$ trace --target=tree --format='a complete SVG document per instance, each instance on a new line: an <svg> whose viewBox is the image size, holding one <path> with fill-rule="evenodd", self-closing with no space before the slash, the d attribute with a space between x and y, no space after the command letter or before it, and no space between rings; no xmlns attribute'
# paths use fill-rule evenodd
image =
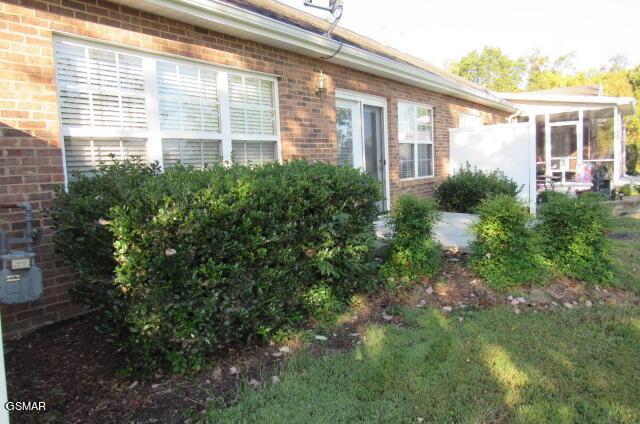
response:
<svg viewBox="0 0 640 424"><path fill-rule="evenodd" d="M517 91L521 82L526 69L525 62L521 59L512 59L501 51L501 49L494 47L486 47L481 51L474 50L462 58L458 61L451 64L450 69L453 73L476 83L494 91L502 92Z"/></svg>

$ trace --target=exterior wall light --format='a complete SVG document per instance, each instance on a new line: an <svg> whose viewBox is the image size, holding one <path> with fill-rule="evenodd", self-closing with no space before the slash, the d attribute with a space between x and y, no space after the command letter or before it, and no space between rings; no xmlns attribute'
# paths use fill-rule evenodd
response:
<svg viewBox="0 0 640 424"><path fill-rule="evenodd" d="M326 78L323 74L322 70L321 69L320 74L320 75L316 82L316 95L321 95L326 93L327 91L327 82Z"/></svg>

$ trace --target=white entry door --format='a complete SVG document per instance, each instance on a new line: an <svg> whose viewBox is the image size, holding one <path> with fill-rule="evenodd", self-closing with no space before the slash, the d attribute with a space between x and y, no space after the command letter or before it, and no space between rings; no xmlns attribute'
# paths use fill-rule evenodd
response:
<svg viewBox="0 0 640 424"><path fill-rule="evenodd" d="M364 94L340 90L336 92L336 118L338 149L338 160L340 165L357 168L379 179L382 184L384 200L380 204L381 210L388 210L390 206L387 156L388 152L386 122L386 99L371 96Z"/></svg>

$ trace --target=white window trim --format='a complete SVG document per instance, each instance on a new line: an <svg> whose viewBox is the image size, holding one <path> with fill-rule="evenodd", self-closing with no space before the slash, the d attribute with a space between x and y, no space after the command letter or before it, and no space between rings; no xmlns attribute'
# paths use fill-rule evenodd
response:
<svg viewBox="0 0 640 424"><path fill-rule="evenodd" d="M55 57L55 43L60 41L74 45L134 56L142 59L145 100L147 108L147 129L120 129L114 128L62 125L61 101L57 100L60 141L63 160L64 183L66 188L69 182L64 137L95 137L146 138L147 158L149 162L157 161L163 168L162 138L208 139L221 141L222 159L225 163L232 163L232 140L253 141L274 141L276 145L276 159L282 162L282 154L280 122L278 77L275 75L249 71L215 65L199 60L153 52L147 50L124 47L110 43L98 42L81 37L71 37L54 34L53 43ZM194 66L211 70L217 72L217 83L220 119L220 133L193 131L160 130L159 102L157 94L156 65L157 61ZM275 121L275 135L235 134L231 133L230 105L228 91L228 79L229 73L273 82L273 94ZM57 96L61 85L58 77L56 62L54 57L54 68Z"/></svg>
<svg viewBox="0 0 640 424"><path fill-rule="evenodd" d="M414 176L405 178L400 177L400 181L409 181L435 178L435 167L436 163L435 150L435 126L434 107L431 105L409 100L399 99L397 103L398 123L398 144L410 144L414 146L413 150L414 154ZM403 103L421 107L429 109L431 112L431 117L432 121L431 126L431 141L416 140L412 141L399 141L400 125L400 104ZM431 145L432 153L432 172L430 175L418 176L418 164L417 153L419 144ZM398 154L398 161L399 159L399 152ZM417 135L417 128L416 133Z"/></svg>
<svg viewBox="0 0 640 424"><path fill-rule="evenodd" d="M468 118L479 119L481 124L476 127L484 126L483 118L481 114L470 112L460 112L458 118L458 127L461 128L473 128L473 126L471 127L464 127L462 126L462 122L463 118Z"/></svg>

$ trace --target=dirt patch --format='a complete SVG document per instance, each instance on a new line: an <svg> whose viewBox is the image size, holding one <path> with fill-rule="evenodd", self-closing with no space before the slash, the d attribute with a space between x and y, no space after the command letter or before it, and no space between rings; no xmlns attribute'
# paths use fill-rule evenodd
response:
<svg viewBox="0 0 640 424"><path fill-rule="evenodd" d="M322 355L351 350L359 343L370 324L405 326L398 309L404 306L433 307L449 313L470 308L485 308L507 304L516 314L528 309L547 312L560 308L585 308L600 304L640 304L639 298L631 292L568 280L559 280L545 287L525 286L504 293L492 290L470 272L465 255L446 254L442 274L421 283L392 293L384 292L362 298L353 312L342 317L335 328L323 328L312 323L298 340L292 340L283 345L256 346L224 350L211 359L212 366L200 373L189 375L156 375L148 381L138 381L118 374L124 363L122 355L114 349L107 339L94 330L95 317L88 316L45 328L21 340L8 343L6 350L6 363L9 399L15 401L46 401L48 410L44 413L26 412L12 414L12 423L182 423L198 416L200 412L213 407L221 407L237 397L237 389L242 382L251 382L260 386L272 384L289 357L304 348L313 355Z"/></svg>

